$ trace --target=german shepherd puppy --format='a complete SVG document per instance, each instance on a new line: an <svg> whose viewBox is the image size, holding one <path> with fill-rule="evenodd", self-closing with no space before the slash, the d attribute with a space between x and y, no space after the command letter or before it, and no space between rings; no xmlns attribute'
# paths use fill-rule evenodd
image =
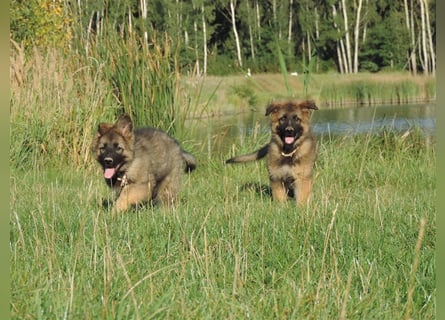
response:
<svg viewBox="0 0 445 320"><path fill-rule="evenodd" d="M117 195L114 211L119 212L127 210L130 206L146 201L153 201L165 206L171 206L177 199L182 174L184 171L189 172L196 168L197 162L193 155L183 150L177 142L163 131L152 128L142 128L133 130L133 123L128 115L122 114L115 124L107 123L101 123L98 127L98 132L93 142L93 151L97 160L103 168L105 183L115 191Z"/></svg>
<svg viewBox="0 0 445 320"><path fill-rule="evenodd" d="M267 164L273 200L280 202L287 200L288 195L294 195L296 200L299 205L305 204L310 200L312 188L312 176L313 168L316 158L316 142L311 130L310 123L311 110L319 110L313 101L307 100L301 101L287 100L289 101L274 102L269 104L266 109L266 116L270 116L271 140L267 145L252 153L228 159L225 163L239 163L253 161L260 159L267 156Z"/></svg>

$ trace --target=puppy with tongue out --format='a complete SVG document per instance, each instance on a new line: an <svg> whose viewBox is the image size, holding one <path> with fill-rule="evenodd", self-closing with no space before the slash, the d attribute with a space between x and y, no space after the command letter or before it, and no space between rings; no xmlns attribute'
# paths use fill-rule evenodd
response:
<svg viewBox="0 0 445 320"><path fill-rule="evenodd" d="M272 193L274 201L284 202L290 195L294 197L299 205L305 204L310 200L312 188L312 173L316 157L316 142L311 130L310 121L311 111L319 109L312 100L284 100L270 103L266 109L266 116L270 116L271 140L267 145L252 153L235 157L226 161L226 163L239 163L257 160L267 156L267 165Z"/></svg>
<svg viewBox="0 0 445 320"><path fill-rule="evenodd" d="M196 158L181 147L178 141L159 129L148 127L134 128L130 115L122 114L115 123L99 123L98 131L93 141L92 149L98 162L103 167L103 174L106 184L116 192L116 200L112 213L123 212L144 202L154 205L170 207L178 202L178 195L183 174L193 171L197 164Z"/></svg>

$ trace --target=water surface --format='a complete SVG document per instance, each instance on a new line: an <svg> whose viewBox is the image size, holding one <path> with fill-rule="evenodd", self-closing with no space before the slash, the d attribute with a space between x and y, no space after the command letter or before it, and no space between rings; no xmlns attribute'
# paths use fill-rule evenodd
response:
<svg viewBox="0 0 445 320"><path fill-rule="evenodd" d="M312 118L313 129L316 134L350 134L374 132L380 131L384 128L399 131L405 131L415 127L421 129L425 134L429 135L434 134L436 122L435 111L435 107L432 103L422 105L406 105L367 107L354 107L332 110L328 109L315 111Z"/></svg>
<svg viewBox="0 0 445 320"><path fill-rule="evenodd" d="M338 109L323 109L314 111L312 115L312 125L315 135L346 135L364 133L375 133L385 129L396 131L403 133L414 128L421 130L427 139L434 135L436 126L435 103L427 104L394 105L382 106L356 106ZM269 119L264 114L263 108L258 107L256 111L252 111L226 116L203 120L198 124L197 133L198 139L205 139L209 155L216 152L227 153L233 144L240 145L247 143L252 143L255 139L268 136L269 130Z"/></svg>

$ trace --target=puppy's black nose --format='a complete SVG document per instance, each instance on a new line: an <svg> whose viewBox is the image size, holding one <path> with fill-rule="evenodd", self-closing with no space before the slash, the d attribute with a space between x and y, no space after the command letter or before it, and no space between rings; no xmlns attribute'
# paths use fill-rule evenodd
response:
<svg viewBox="0 0 445 320"><path fill-rule="evenodd" d="M285 132L288 133L293 133L294 132L294 128L292 126L288 126L285 128Z"/></svg>
<svg viewBox="0 0 445 320"><path fill-rule="evenodd" d="M105 164L109 166L113 164L113 159L109 157L105 158L104 159Z"/></svg>

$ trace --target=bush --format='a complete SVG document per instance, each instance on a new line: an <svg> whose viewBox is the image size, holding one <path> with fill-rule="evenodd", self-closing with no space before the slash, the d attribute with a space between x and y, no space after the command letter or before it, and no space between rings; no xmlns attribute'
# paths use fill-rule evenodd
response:
<svg viewBox="0 0 445 320"><path fill-rule="evenodd" d="M230 93L231 93L239 97L244 101L247 101L247 106L252 107L256 106L258 101L258 97L255 94L253 89L247 85L239 85L237 86L231 86L230 89Z"/></svg>
<svg viewBox="0 0 445 320"><path fill-rule="evenodd" d="M360 63L360 71L378 72L379 70L379 66L375 63L371 61L364 61Z"/></svg>
<svg viewBox="0 0 445 320"><path fill-rule="evenodd" d="M71 25L73 20L70 14L65 10L64 1L60 0L31 0L29 1L12 1L10 8L10 24L11 38L18 43L22 43L27 50L31 50L33 46L41 48L51 47L67 49L72 36L72 30Z"/></svg>

